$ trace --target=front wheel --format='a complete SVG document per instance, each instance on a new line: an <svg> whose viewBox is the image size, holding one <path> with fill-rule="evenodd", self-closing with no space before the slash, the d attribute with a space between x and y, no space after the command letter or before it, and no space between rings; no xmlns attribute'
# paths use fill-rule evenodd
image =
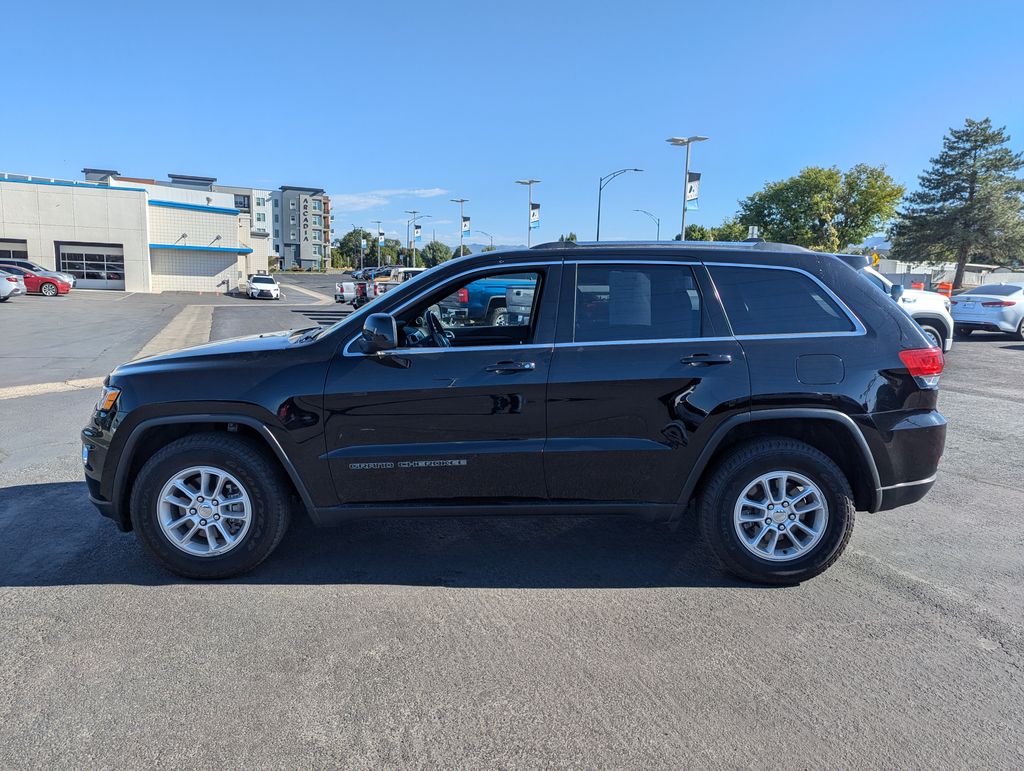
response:
<svg viewBox="0 0 1024 771"><path fill-rule="evenodd" d="M943 337L939 331L933 326L929 324L921 324L921 328L933 347L943 348Z"/></svg>
<svg viewBox="0 0 1024 771"><path fill-rule="evenodd" d="M154 560L170 571L187 578L208 579L227 578L253 569L273 551L287 530L289 515L289 489L280 469L256 443L241 437L225 434L209 433L186 436L169 444L146 461L137 478L131 494L131 518L137 537Z"/></svg>
<svg viewBox="0 0 1024 771"><path fill-rule="evenodd" d="M48 297L52 297L58 295L58 290L56 285L50 282L46 282L41 285L40 290L41 294Z"/></svg>
<svg viewBox="0 0 1024 771"><path fill-rule="evenodd" d="M852 534L855 508L849 482L836 464L820 451L802 442L790 439L777 438L754 441L737 446L718 464L701 495L699 513L701 530L726 569L744 579L767 584L791 584L814 577L832 565L843 551Z"/></svg>

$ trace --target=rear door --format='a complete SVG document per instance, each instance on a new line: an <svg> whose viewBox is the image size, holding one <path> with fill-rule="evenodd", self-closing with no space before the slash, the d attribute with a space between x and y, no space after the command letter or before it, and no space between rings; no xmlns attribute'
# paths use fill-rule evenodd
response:
<svg viewBox="0 0 1024 771"><path fill-rule="evenodd" d="M557 339L548 387L548 439L545 449L545 478L552 499L673 503L677 499L688 472L715 425L727 417L748 408L749 389L747 366L741 346L729 335L717 301L707 295L710 285L700 263L623 260L565 263Z"/></svg>

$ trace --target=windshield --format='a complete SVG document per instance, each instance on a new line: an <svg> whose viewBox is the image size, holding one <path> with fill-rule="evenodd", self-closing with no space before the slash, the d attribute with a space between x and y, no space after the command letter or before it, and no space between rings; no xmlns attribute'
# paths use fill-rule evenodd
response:
<svg viewBox="0 0 1024 771"><path fill-rule="evenodd" d="M1022 291L1024 287L1012 284L994 284L990 285L984 285L968 290L962 294L978 294L996 296L1009 296Z"/></svg>
<svg viewBox="0 0 1024 771"><path fill-rule="evenodd" d="M254 283L261 283L272 284L276 282L272 277L266 276L256 276L252 279Z"/></svg>

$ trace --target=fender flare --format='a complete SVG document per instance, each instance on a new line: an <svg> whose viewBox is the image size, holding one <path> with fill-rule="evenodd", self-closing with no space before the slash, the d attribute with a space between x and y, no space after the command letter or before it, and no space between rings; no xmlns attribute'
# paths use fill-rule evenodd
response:
<svg viewBox="0 0 1024 771"><path fill-rule="evenodd" d="M119 455L114 476L111 499L116 511L126 492L127 476L137 443L148 429L161 425L189 423L236 423L245 425L253 429L259 434L278 460L296 489L305 508L312 515L315 509L311 496L294 465L266 424L250 416L235 414L207 413L190 414L154 417L143 420L132 429Z"/></svg>
<svg viewBox="0 0 1024 771"><path fill-rule="evenodd" d="M868 470L873 488L873 500L867 511L874 512L880 510L883 492L876 463L862 431L849 415L835 410L820 408L782 408L780 409L761 409L733 416L720 424L709 439L692 467L684 485L678 501L679 507L685 507L689 502L714 453L731 430L742 424L758 421L782 419L824 419L839 423L847 430L859 451L865 466Z"/></svg>

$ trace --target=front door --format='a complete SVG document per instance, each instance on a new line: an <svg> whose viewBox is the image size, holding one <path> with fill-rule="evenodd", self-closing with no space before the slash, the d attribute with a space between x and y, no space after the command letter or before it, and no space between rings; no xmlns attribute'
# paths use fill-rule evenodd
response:
<svg viewBox="0 0 1024 771"><path fill-rule="evenodd" d="M545 475L552 500L674 503L699 452L717 421L748 408L749 380L743 349L726 331L716 306L706 306L695 272L706 275L698 264L603 262L565 264L561 307L573 310L560 316L556 350L549 379L548 440L545 449Z"/></svg>
<svg viewBox="0 0 1024 771"><path fill-rule="evenodd" d="M486 280L490 292L508 269L452 280L421 295L395 312L401 347L382 356L360 353L357 343L337 355L330 369L325 392L327 450L330 468L341 503L394 503L445 502L455 505L498 500L543 500L546 496L542 457L546 426L545 392L553 351L554 310L557 300L559 266L553 265L518 269L515 279L521 283L524 275L536 290L532 307L513 322L490 326L487 319L450 316L443 321L440 309L450 297L477 293ZM431 316L442 325L447 343L440 345L431 327Z"/></svg>

